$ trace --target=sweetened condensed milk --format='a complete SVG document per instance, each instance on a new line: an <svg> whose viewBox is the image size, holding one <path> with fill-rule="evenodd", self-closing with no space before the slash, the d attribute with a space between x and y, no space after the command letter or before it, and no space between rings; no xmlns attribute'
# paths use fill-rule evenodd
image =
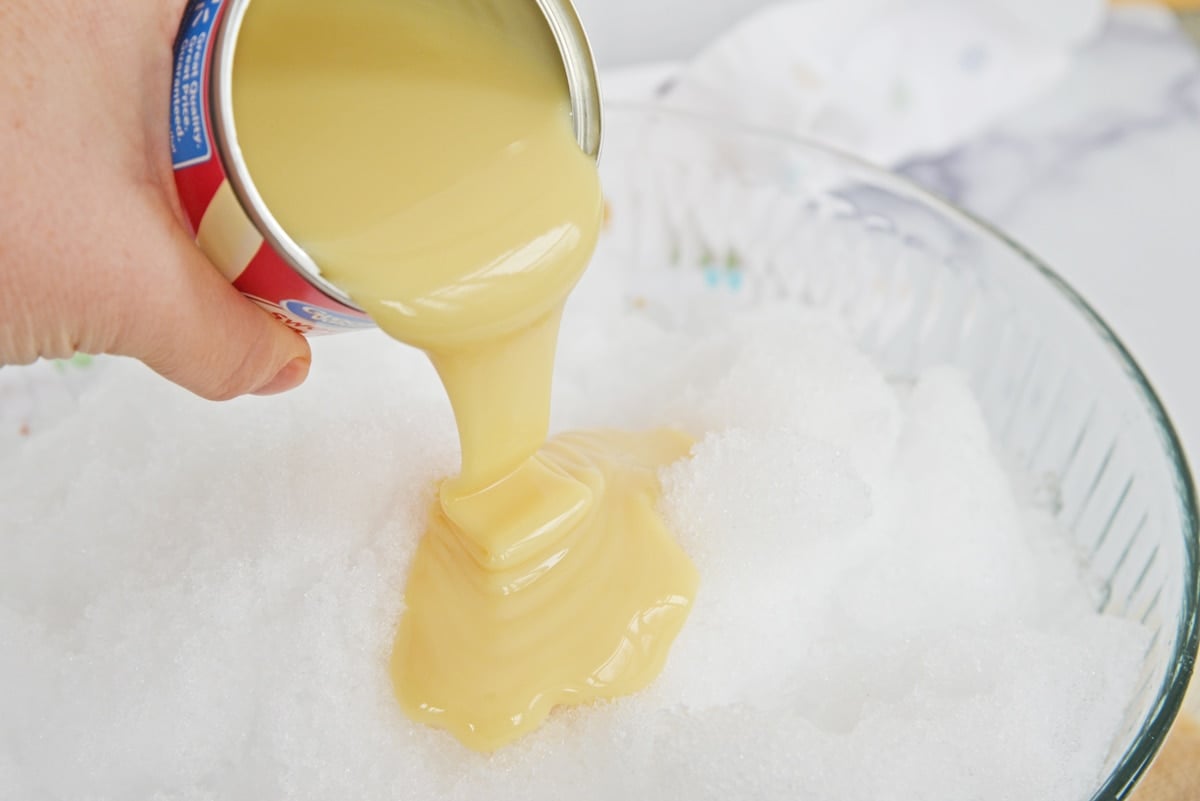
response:
<svg viewBox="0 0 1200 801"><path fill-rule="evenodd" d="M691 606L698 576L658 516L658 468L687 456L692 443L681 431L571 433L547 439L556 341L564 302L589 262L601 227L604 206L595 162L581 150L572 131L562 67L513 42L484 14L468 13L467 6L420 0L254 0L246 14L237 47L233 85L234 122L241 151L256 188L283 228L318 264L324 276L351 296L390 336L426 351L438 371L454 409L462 450L460 473L443 481L409 575L391 665L396 697L410 717L448 730L473 749L492 751L538 726L555 706L634 693L655 678Z"/></svg>

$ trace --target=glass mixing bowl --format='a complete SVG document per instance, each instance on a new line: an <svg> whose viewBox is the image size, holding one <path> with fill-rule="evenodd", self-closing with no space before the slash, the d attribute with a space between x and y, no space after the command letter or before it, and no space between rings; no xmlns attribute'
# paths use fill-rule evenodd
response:
<svg viewBox="0 0 1200 801"><path fill-rule="evenodd" d="M936 364L951 364L968 373L994 435L1014 464L1036 479L1040 494L1072 537L1088 575L1099 588L1096 604L1105 612L1145 622L1153 633L1137 694L1129 701L1124 724L1091 800L1124 800L1155 756L1184 698L1197 648L1197 510L1194 486L1177 436L1161 403L1130 353L1088 304L1049 268L1002 234L899 178L817 145L666 110L613 106L607 115L602 172L612 214L594 269L627 269L631 292L667 285L672 291L706 293L727 303L748 304L780 298L839 311L863 348L897 380Z"/></svg>
<svg viewBox="0 0 1200 801"><path fill-rule="evenodd" d="M1195 491L1176 433L1144 374L1113 332L1083 300L1051 270L1003 235L901 179L816 145L685 114L613 105L607 111L602 173L613 213L593 269L625 269L629 287L700 293L714 302L752 305L775 297L837 310L855 332L861 346L898 380L934 364L953 364L968 374L996 439L1018 467L1037 479L1041 495L1070 533L1096 586L1099 609L1147 623L1154 635L1144 655L1141 681L1090 801L1124 800L1155 756L1182 702L1197 649L1197 515ZM0 373L0 448L51 425L74 410L76 398L106 363L83 358Z"/></svg>

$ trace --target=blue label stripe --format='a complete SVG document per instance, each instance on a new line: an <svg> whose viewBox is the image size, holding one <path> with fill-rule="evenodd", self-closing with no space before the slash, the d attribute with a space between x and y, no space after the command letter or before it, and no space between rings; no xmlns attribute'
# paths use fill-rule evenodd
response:
<svg viewBox="0 0 1200 801"><path fill-rule="evenodd" d="M205 82L204 71L213 37L212 33L223 0L190 0L175 46L174 71L170 108L171 122L170 135L173 165L177 169L208 161L213 155L206 122L208 100L203 93Z"/></svg>
<svg viewBox="0 0 1200 801"><path fill-rule="evenodd" d="M362 317L348 315L298 300L283 300L280 305L290 313L301 319L328 330L345 330L375 328L374 323Z"/></svg>

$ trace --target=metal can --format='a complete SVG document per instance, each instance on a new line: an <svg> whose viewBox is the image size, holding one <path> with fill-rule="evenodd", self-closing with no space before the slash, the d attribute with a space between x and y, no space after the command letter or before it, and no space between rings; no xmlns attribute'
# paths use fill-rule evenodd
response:
<svg viewBox="0 0 1200 801"><path fill-rule="evenodd" d="M238 35L250 0L189 0L174 47L174 70L170 108L170 138L175 180L181 205L203 252L237 289L294 330L306 335L328 334L373 327L373 322L348 295L322 277L318 266L279 224L257 191L238 146L232 99L233 64ZM512 8L536 11L539 41L555 49L563 66L575 130L581 147L595 158L600 145L600 105L595 65L587 39L571 0L445 0L463 4L472 13L483 13L502 21ZM331 10L339 4L330 0Z"/></svg>

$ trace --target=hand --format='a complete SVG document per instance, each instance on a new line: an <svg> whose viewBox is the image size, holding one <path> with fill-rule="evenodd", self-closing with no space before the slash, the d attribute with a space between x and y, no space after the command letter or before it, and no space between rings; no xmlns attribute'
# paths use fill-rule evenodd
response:
<svg viewBox="0 0 1200 801"><path fill-rule="evenodd" d="M0 0L0 365L71 356L75 352L120 354L138 358L167 378L206 398L226 399L247 393L274 394L302 383L312 357L307 342L239 294L198 251L182 214L174 188L168 138L168 108L172 71L172 46L186 0L128 0L118 3L80 3L67 0Z"/></svg>

